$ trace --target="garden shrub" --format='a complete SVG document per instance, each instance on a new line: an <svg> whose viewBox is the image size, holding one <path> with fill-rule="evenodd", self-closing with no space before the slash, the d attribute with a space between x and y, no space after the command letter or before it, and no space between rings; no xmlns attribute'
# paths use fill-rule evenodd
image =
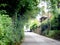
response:
<svg viewBox="0 0 60 45"><path fill-rule="evenodd" d="M9 17L9 15L6 15L6 13L5 12L7 12L5 10L2 10L0 11L0 45L16 45L16 44L20 44L20 43L24 36L24 30L23 30L24 23L22 19L19 20L17 20L15 22L13 20L11 17ZM16 19L16 18L15 19ZM22 22L23 22L23 23ZM15 23L15 24L14 24Z"/></svg>
<svg viewBox="0 0 60 45"><path fill-rule="evenodd" d="M0 45L9 45L9 44L11 41L10 37L12 36L13 27L12 24L12 20L8 15L0 14Z"/></svg>
<svg viewBox="0 0 60 45"><path fill-rule="evenodd" d="M33 24L30 28L31 32L33 29L33 31L37 28L37 24Z"/></svg>
<svg viewBox="0 0 60 45"><path fill-rule="evenodd" d="M47 29L46 31L45 29L44 34L45 36L56 39L60 40L60 30L49 30L49 34ZM48 34L47 35L47 33L48 33Z"/></svg>
<svg viewBox="0 0 60 45"><path fill-rule="evenodd" d="M30 25L30 30L33 31L34 31L40 26L40 22L36 19L33 20L28 23L30 23L29 27Z"/></svg>

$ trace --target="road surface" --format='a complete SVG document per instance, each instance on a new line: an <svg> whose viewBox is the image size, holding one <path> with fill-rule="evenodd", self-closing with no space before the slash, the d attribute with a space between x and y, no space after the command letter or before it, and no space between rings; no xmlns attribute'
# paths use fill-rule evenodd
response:
<svg viewBox="0 0 60 45"><path fill-rule="evenodd" d="M32 32L25 32L25 38L22 44L23 45L60 45L60 41L55 40L48 38L44 36L42 36Z"/></svg>

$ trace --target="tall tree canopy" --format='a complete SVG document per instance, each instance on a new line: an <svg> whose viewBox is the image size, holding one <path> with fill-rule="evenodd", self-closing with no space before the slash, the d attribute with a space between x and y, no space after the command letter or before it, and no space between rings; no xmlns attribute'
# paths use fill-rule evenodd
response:
<svg viewBox="0 0 60 45"><path fill-rule="evenodd" d="M27 10L31 10L36 9L36 7L38 3L38 1L36 0L11 0L13 1L7 0L0 0L0 10L2 10L2 9L7 11L10 16L12 16L10 15L15 13L16 12L21 14L19 15L23 15Z"/></svg>

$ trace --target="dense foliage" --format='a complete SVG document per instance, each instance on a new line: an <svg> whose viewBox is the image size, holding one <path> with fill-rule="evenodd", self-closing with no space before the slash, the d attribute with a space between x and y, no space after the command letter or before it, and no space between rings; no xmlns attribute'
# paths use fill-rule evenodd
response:
<svg viewBox="0 0 60 45"><path fill-rule="evenodd" d="M53 39L60 40L60 36L59 36L60 35L60 30L51 30L49 31L49 34L47 30L44 31L44 35L50 38L53 38ZM48 33L48 34L47 33Z"/></svg>
<svg viewBox="0 0 60 45"><path fill-rule="evenodd" d="M59 8L59 4L60 0L55 1L57 0L50 0L51 4L52 15L53 15L51 22L51 29L54 30L60 30L60 25L59 27L60 21L60 17Z"/></svg>
<svg viewBox="0 0 60 45"><path fill-rule="evenodd" d="M5 36L4 38L4 41L3 40L0 40L0 42L2 42L2 43L0 43L1 45L14 45L15 42L15 45L20 45L20 43L24 36L24 31L23 31L23 28L26 22L28 22L29 19L34 18L38 12L39 9L37 8L38 0L12 0L11 2L10 0L0 0L0 14L1 14L1 16L3 16L1 20L1 22L3 19L5 22L4 25L2 25L3 26L3 29L1 29L3 32L1 32L4 36ZM9 15L8 18L6 17L6 14ZM6 32L7 36L4 35L4 33ZM6 28L6 30L3 31L3 29L5 29ZM4 37L2 35L0 37ZM3 14L5 15L3 16ZM4 26L6 26L5 28ZM8 31L6 32L6 30ZM6 41L6 43L4 41ZM8 44L10 42L10 44ZM10 20L11 17L11 20ZM5 18L7 18L5 19ZM7 23L5 24L5 23ZM11 25L10 24L11 23ZM4 18L3 17L4 17ZM7 20L6 20L7 19ZM6 38L6 39L5 38ZM7 40L7 41L6 40Z"/></svg>
<svg viewBox="0 0 60 45"><path fill-rule="evenodd" d="M34 20L30 20L29 23L28 21L30 28L31 31L35 31L35 28L36 30L38 26L39 28L40 22L36 19L32 19Z"/></svg>
<svg viewBox="0 0 60 45"><path fill-rule="evenodd" d="M23 15L27 10L31 10L36 9L36 7L38 3L38 1L36 0L29 0L31 1L27 0L11 0L13 1L5 0L0 0L0 10L6 10L11 17L12 15L10 14L19 13L21 14L19 15Z"/></svg>
<svg viewBox="0 0 60 45"><path fill-rule="evenodd" d="M49 11L47 12L51 13L52 17L48 20L43 21L41 25L42 29L42 34L49 37L57 39L56 38L59 40L60 39L59 34L60 36L60 25L59 27L60 23L60 14L59 10L60 12L59 8L60 10L60 5L59 4L60 0L42 0L45 1L47 4L47 8ZM43 13L43 12L42 11L42 13ZM46 29L46 27L47 27L47 28Z"/></svg>
<svg viewBox="0 0 60 45"><path fill-rule="evenodd" d="M2 16L0 13L0 45L10 45L12 41L12 32L13 30L12 19L7 15L2 14Z"/></svg>
<svg viewBox="0 0 60 45"><path fill-rule="evenodd" d="M57 15L57 17L53 16L55 17L52 17L51 21L50 19L51 23L50 21L51 25L51 30L60 30L60 25L59 27L60 23L59 24L60 20L60 15Z"/></svg>

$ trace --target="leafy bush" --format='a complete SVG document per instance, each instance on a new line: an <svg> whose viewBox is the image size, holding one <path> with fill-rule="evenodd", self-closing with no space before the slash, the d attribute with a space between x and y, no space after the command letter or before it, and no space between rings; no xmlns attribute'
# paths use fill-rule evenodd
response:
<svg viewBox="0 0 60 45"><path fill-rule="evenodd" d="M5 10L2 10L0 11L0 45L17 45L15 43L20 43L24 36L23 26L24 26L24 22L23 22L22 18L20 20L17 20L14 23L13 20L11 19L11 17L9 17L9 15L6 15L5 11L6 12ZM23 23L22 23L23 22ZM15 24L14 24L15 23Z"/></svg>
<svg viewBox="0 0 60 45"><path fill-rule="evenodd" d="M7 15L2 14L2 16L0 13L0 45L9 45L9 42L11 42L10 37L13 35L11 35L13 28L12 23L12 19Z"/></svg>
<svg viewBox="0 0 60 45"><path fill-rule="evenodd" d="M31 27L31 30L35 30L37 28L37 24L33 24Z"/></svg>
<svg viewBox="0 0 60 45"><path fill-rule="evenodd" d="M60 40L60 30L49 30L49 34L47 29L46 31L45 29L44 34L45 36L56 39Z"/></svg>

